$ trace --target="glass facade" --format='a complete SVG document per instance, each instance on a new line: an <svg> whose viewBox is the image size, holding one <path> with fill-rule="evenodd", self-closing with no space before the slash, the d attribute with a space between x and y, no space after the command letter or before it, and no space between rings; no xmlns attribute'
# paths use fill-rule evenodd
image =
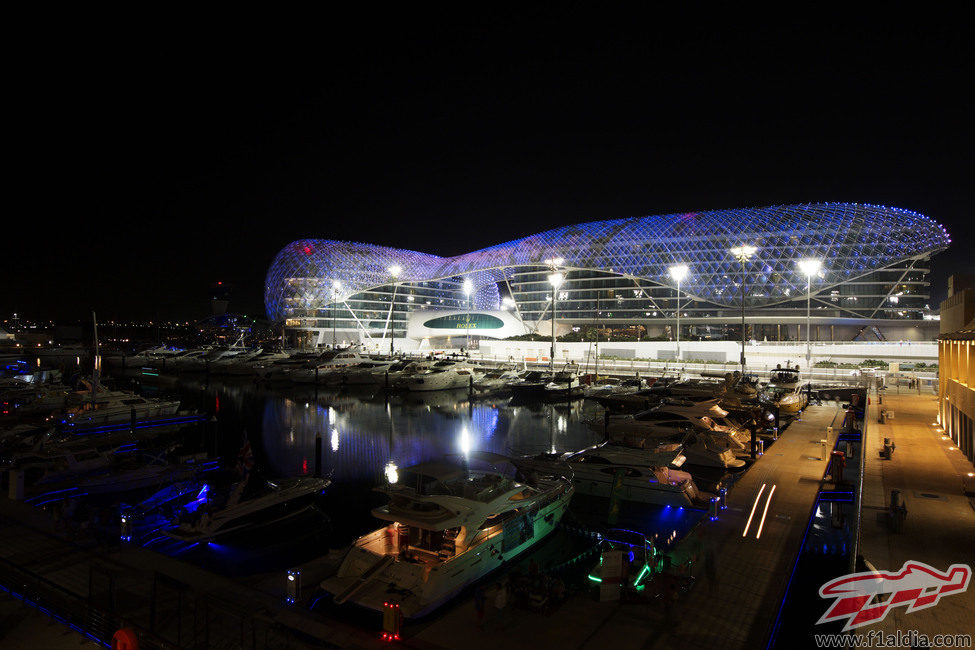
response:
<svg viewBox="0 0 975 650"><path fill-rule="evenodd" d="M810 281L812 315L816 318L918 320L928 308L928 258L949 246L950 238L942 226L926 216L903 209L852 203L822 203L688 213L599 221L566 226L452 258L371 245L323 240L294 241L277 255L267 275L265 298L269 318L297 327L321 328L373 332L393 329L402 336L408 313L413 309L498 309L503 295L512 297L518 312L528 324L551 317L552 286L547 277L556 267L565 277L556 295L559 321L592 322L598 310L600 322L642 322L675 317L678 287L667 269L680 263L690 267L680 286L681 316L729 321L739 316L743 302L750 316L806 316L807 278L796 265L802 259L822 260L822 268ZM742 244L756 249L743 264L730 250Z"/></svg>

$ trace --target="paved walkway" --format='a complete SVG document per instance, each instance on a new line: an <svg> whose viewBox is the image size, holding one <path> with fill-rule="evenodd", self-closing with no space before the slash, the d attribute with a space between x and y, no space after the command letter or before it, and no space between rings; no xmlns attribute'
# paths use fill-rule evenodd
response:
<svg viewBox="0 0 975 650"><path fill-rule="evenodd" d="M869 411L870 423L865 447L867 456L863 500L862 554L877 570L896 571L908 560L920 561L942 571L956 563L970 564L975 570L975 501L965 493L975 494L975 469L936 424L938 401L933 395L884 395L882 407L874 399ZM893 608L883 622L860 629L865 633L875 630L891 633L915 630L926 635L966 633L975 637L975 583L974 579L965 593L944 598L933 608L907 614L904 607ZM886 515L892 489L899 489L908 514L900 532L891 532ZM892 438L896 446L892 460L881 460L878 453L885 437ZM878 424L879 408L892 410L895 416L884 424Z"/></svg>

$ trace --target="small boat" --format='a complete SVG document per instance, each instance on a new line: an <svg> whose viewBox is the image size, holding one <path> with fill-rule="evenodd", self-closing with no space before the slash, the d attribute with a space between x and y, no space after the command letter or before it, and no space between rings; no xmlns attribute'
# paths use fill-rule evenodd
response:
<svg viewBox="0 0 975 650"><path fill-rule="evenodd" d="M588 573L588 580L598 584L603 582L603 571L605 564L603 553L618 553L623 566L621 585L628 589L642 590L654 574L660 571L660 558L652 542L642 533L624 529L613 528L606 531L600 542L600 562Z"/></svg>
<svg viewBox="0 0 975 650"><path fill-rule="evenodd" d="M166 536L186 542L210 541L219 537L276 523L305 511L312 506L318 494L330 484L330 479L302 477L265 482L266 492L250 498L242 498L250 478L250 474L236 484L223 504L212 496L190 521L184 521L174 528L162 532Z"/></svg>
<svg viewBox="0 0 975 650"><path fill-rule="evenodd" d="M388 524L356 540L342 562L336 575L320 583L324 590L334 595L335 604L350 602L381 612L387 602L396 604L405 617L415 618L433 611L470 584L511 562L516 557L534 546L557 527L574 491L571 481L566 475L537 472L524 479L523 461L487 452L472 453L467 457L425 463L401 470L398 482L376 489L389 496L389 504L373 510L373 515ZM487 469L475 469L476 464L485 465Z"/></svg>

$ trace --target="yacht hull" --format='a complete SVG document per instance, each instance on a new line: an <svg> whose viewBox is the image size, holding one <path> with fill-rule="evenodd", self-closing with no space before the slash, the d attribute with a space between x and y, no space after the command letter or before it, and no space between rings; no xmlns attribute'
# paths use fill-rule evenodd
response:
<svg viewBox="0 0 975 650"><path fill-rule="evenodd" d="M574 492L574 488L567 488L551 502L540 508L534 518L534 534L524 542L503 551L502 533L478 546L437 566L410 562L397 556L377 554L360 546L359 539L349 552L336 575L324 581L321 586L326 591L337 595L352 589L367 576L363 585L344 601L382 612L385 603L397 603L406 618L419 618L437 609L470 584L480 580L503 566L508 566L513 559L536 545L557 528ZM381 529L365 537L384 535L386 529ZM368 576L370 570L375 570L374 575Z"/></svg>

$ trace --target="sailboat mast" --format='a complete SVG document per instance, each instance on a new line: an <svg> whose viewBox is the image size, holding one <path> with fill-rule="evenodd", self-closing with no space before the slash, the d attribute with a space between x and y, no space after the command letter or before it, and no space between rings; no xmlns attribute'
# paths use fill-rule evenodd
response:
<svg viewBox="0 0 975 650"><path fill-rule="evenodd" d="M96 313L92 310L93 330L94 354L93 364L91 397L92 401L92 409L94 410L96 403L97 388L100 380L100 365L99 348Z"/></svg>

